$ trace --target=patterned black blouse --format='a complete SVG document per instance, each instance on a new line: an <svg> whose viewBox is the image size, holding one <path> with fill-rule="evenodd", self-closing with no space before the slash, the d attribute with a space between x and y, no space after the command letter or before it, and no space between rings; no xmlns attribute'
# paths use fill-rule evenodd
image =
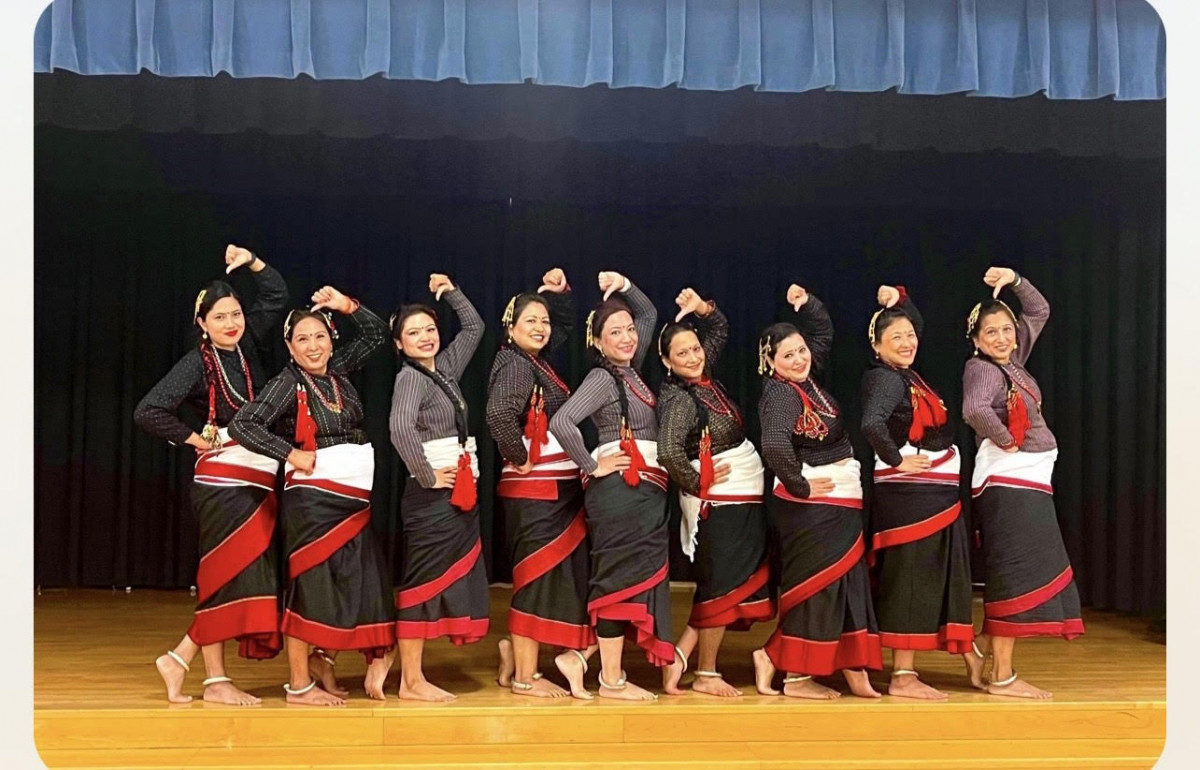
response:
<svg viewBox="0 0 1200 770"><path fill-rule="evenodd" d="M899 450L907 441L913 417L910 388L914 381L921 383L920 376L910 368L901 370L876 359L864 375L861 388L862 404L862 432L880 459L892 467L898 466L902 460ZM918 448L925 451L940 451L949 447L954 441L954 427L948 418L946 424L938 428L927 428ZM908 297L897 306L907 314L919 339L923 331L923 317Z"/></svg>
<svg viewBox="0 0 1200 770"><path fill-rule="evenodd" d="M703 403L707 413L713 456L738 446L746 439L742 415L719 382L708 377L690 386L673 376L665 379L660 390L658 406L659 429L658 442L658 461L666 469L677 486L692 495L699 494L699 474L689 462L699 457L700 429L696 399ZM705 353L706 373L711 373L729 338L729 326L726 316L715 306L707 318L694 317L693 323Z"/></svg>
<svg viewBox="0 0 1200 770"><path fill-rule="evenodd" d="M600 444L618 441L621 415L617 388L619 379L626 391L629 423L636 439L656 441L658 428L655 410L656 399L653 392L637 372L653 342L658 311L649 299L630 281L630 288L624 295L634 314L634 324L638 334L638 343L630 366L608 368L598 365L590 371L576 391L551 419L549 428L571 459L586 473L592 473L598 465L588 451L577 424L590 417L596 427Z"/></svg>
<svg viewBox="0 0 1200 770"><path fill-rule="evenodd" d="M135 423L149 435L182 445L199 428L193 429L178 417L179 407L186 402L203 418L208 411L208 390L199 348L194 348L185 354L159 382L141 399L134 412ZM246 331L238 345L249 367L256 392L267 382L261 352L269 349L271 333L277 333L277 325L288 300L287 286L279 273L266 264L261 271L249 272L256 285L256 297L252 305L245 310ZM233 400L239 407L248 394L241 358L236 350L228 351L213 346L232 392ZM227 401L218 386L215 419L218 427L228 426L237 409Z"/></svg>
<svg viewBox="0 0 1200 770"><path fill-rule="evenodd" d="M542 386L547 418L552 417L567 400L570 394L563 380L545 358L563 345L574 328L574 303L569 291L562 293L547 292L541 295L547 306L551 322L551 336L541 355L534 358L509 342L501 346L495 357L489 380L489 396L486 408L486 419L489 430L505 460L517 466L524 465L529 457L522 441L527 411L534 385Z"/></svg>
<svg viewBox="0 0 1200 770"><path fill-rule="evenodd" d="M810 375L804 382L793 384L774 376L765 377L759 405L759 414L762 427L762 449L764 463L794 497L809 496L809 483L801 474L803 464L817 467L853 457L852 447L844 426L840 408L833 396L815 384L813 374L824 370L832 347L833 329L832 322L822 302L810 293L809 298L793 321L801 333L812 355ZM811 438L796 431L804 410L804 403L795 386L803 390L815 407L828 432L823 439Z"/></svg>
<svg viewBox="0 0 1200 770"><path fill-rule="evenodd" d="M307 404L317 426L316 441L318 449L347 443L364 444L368 439L362 428L363 408L360 398L347 376L363 366L370 356L385 346L388 338L388 328L385 322L361 304L353 314L335 316L334 324L349 317L360 333L351 342L337 341L324 376L307 374L293 360L266 385L261 394L239 411L230 425L230 434L238 442L252 451L284 461L295 446L297 387L302 385L308 393ZM341 411L331 410L327 405L336 405L340 397ZM346 324L342 324L338 334L344 333Z"/></svg>

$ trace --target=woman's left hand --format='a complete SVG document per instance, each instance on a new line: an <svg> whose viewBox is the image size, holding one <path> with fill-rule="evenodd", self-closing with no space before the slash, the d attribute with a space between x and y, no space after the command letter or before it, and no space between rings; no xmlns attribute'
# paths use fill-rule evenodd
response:
<svg viewBox="0 0 1200 770"><path fill-rule="evenodd" d="M548 292L561 294L566 292L569 285L564 271L560 268L553 268L544 274L542 278L542 284L537 291L539 293Z"/></svg>
<svg viewBox="0 0 1200 770"><path fill-rule="evenodd" d="M992 266L988 269L983 279L984 283L993 288L993 299L998 298L1003 287L1014 283L1016 279L1015 271L1010 268Z"/></svg>
<svg viewBox="0 0 1200 770"><path fill-rule="evenodd" d="M889 308L895 306L898 302L900 298L899 290L894 286L881 285L877 291L877 301L879 305L885 308Z"/></svg>
<svg viewBox="0 0 1200 770"><path fill-rule="evenodd" d="M676 298L676 303L680 310L675 319L676 323L680 322L686 315L693 313L702 318L706 316L708 312L708 302L700 297L692 288L688 287L683 289Z"/></svg>
<svg viewBox="0 0 1200 770"><path fill-rule="evenodd" d="M430 275L429 287L429 291L435 295L435 300L440 301L444 293L456 289L447 275L434 273Z"/></svg>
<svg viewBox="0 0 1200 770"><path fill-rule="evenodd" d="M314 304L311 309L315 311L322 309L329 309L345 314L350 313L353 308L352 300L335 288L327 285L314 292L311 298Z"/></svg>
<svg viewBox="0 0 1200 770"><path fill-rule="evenodd" d="M252 264L256 259L255 255L247 249L239 247L233 244L228 244L224 257L227 266L225 274L229 274L241 266Z"/></svg>

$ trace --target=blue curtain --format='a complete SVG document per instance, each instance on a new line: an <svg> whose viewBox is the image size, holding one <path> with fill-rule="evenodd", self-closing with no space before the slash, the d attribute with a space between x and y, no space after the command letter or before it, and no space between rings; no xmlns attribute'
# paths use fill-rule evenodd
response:
<svg viewBox="0 0 1200 770"><path fill-rule="evenodd" d="M983 96L1019 97L1041 92L1054 99L1165 99L1165 30L1147 0L53 0L35 29L35 72L66 69L80 74L134 74L144 70L163 76L310 77L317 79L364 79L375 75L410 80L456 79L471 84L535 83L544 85L632 87L799 92L815 89L933 95L960 92Z"/></svg>

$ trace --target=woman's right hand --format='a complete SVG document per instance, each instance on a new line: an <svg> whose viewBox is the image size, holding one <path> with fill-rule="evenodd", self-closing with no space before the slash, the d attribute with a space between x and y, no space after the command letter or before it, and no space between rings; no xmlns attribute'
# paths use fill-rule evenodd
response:
<svg viewBox="0 0 1200 770"><path fill-rule="evenodd" d="M628 279L620 273L613 271L605 271L598 274L598 283L600 291L603 293L603 300L607 300L613 292L623 291Z"/></svg>
<svg viewBox="0 0 1200 770"><path fill-rule="evenodd" d="M902 461L897 467L901 471L907 473L917 473L927 471L931 466L931 461L927 455L919 454L904 457Z"/></svg>
<svg viewBox="0 0 1200 770"><path fill-rule="evenodd" d="M732 467L730 464L722 462L715 465L714 468L713 485L719 484L725 482L730 476L732 471Z"/></svg>
<svg viewBox="0 0 1200 770"><path fill-rule="evenodd" d="M827 477L813 478L808 479L809 487L809 497L819 497L827 495L835 490L836 485L832 479Z"/></svg>
<svg viewBox="0 0 1200 770"><path fill-rule="evenodd" d="M1001 450L1007 453L1016 453L1020 451L1020 447L1015 443Z"/></svg>
<svg viewBox="0 0 1200 770"><path fill-rule="evenodd" d="M1013 283L1016 279L1015 271L1010 268L993 266L987 270L983 279L984 283L990 287L993 287L993 299L998 298L1003 287Z"/></svg>
<svg viewBox="0 0 1200 770"><path fill-rule="evenodd" d="M307 450L292 449L287 458L287 462L289 463L304 475L311 475L315 467L316 452Z"/></svg>
<svg viewBox="0 0 1200 770"><path fill-rule="evenodd" d="M631 458L627 455L623 453L608 455L599 459L596 468L590 475L594 478L600 478L615 472L622 471L630 467L631 463Z"/></svg>
<svg viewBox="0 0 1200 770"><path fill-rule="evenodd" d="M444 274L435 273L430 275L429 287L429 291L435 295L435 301L440 301L444 293L448 291L453 291L455 287L448 276Z"/></svg>
<svg viewBox="0 0 1200 770"><path fill-rule="evenodd" d="M807 303L809 297L806 289L797 284L791 284L787 290L786 299L787 303L792 306L794 311L798 312L803 305Z"/></svg>
<svg viewBox="0 0 1200 770"><path fill-rule="evenodd" d="M881 285L877 291L877 301L879 305L885 308L889 308L895 306L898 302L900 298L899 290L895 287L886 285Z"/></svg>
<svg viewBox="0 0 1200 770"><path fill-rule="evenodd" d="M193 432L186 440L185 443L194 448L199 452L207 452L215 447L198 434Z"/></svg>
<svg viewBox="0 0 1200 770"><path fill-rule="evenodd" d="M453 465L438 469L435 469L435 482L432 489L448 489L454 486L458 469L457 465Z"/></svg>

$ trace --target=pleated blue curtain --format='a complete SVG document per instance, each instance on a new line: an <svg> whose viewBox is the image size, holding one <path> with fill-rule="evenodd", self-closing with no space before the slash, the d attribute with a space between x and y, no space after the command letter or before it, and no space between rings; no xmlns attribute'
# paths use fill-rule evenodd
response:
<svg viewBox="0 0 1200 770"><path fill-rule="evenodd" d="M813 89L870 92L898 89L901 93L929 95L962 92L980 96L1018 97L1040 92L1057 99L1165 99L1165 30L1147 0L54 0L35 29L35 72L64 69L83 74L132 74L145 70L163 76L310 77L321 79L362 79L381 74L389 78L491 84L530 82L546 85L632 87L799 92Z"/></svg>

